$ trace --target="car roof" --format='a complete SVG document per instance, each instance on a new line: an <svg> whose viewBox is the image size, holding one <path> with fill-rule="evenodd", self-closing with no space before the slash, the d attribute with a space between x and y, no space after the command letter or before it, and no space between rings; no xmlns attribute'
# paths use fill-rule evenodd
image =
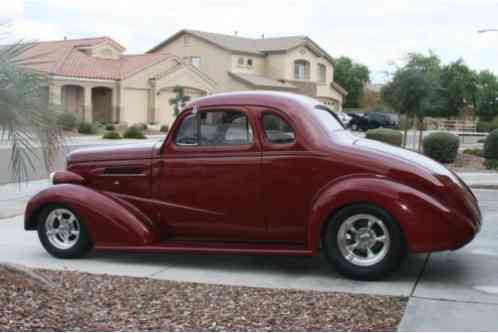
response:
<svg viewBox="0 0 498 333"><path fill-rule="evenodd" d="M272 91L244 91L240 92L221 93L202 97L186 105L185 109L189 109L195 105L199 107L206 106L233 105L252 105L265 106L279 108L291 105L295 106L298 105L304 108L314 107L318 105L324 105L319 101L310 97L293 93Z"/></svg>

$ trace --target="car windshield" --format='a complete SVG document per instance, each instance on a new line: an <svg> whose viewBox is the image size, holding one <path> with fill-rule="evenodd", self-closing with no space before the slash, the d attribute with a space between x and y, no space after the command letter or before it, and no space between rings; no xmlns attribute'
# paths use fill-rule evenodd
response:
<svg viewBox="0 0 498 333"><path fill-rule="evenodd" d="M318 120L327 131L330 134L339 130L345 130L344 126L337 116L334 112L323 105L316 105L312 110L312 112Z"/></svg>

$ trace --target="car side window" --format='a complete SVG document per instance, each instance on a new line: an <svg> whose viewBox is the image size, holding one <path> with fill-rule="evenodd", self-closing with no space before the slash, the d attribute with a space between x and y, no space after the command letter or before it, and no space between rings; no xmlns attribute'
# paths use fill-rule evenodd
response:
<svg viewBox="0 0 498 333"><path fill-rule="evenodd" d="M207 111L203 112L200 112L200 144L206 146L233 145L241 145L253 143L253 132L250 124L245 114L239 111Z"/></svg>
<svg viewBox="0 0 498 333"><path fill-rule="evenodd" d="M189 115L183 119L181 124L178 129L174 140L175 144L180 145L198 145L198 141L197 128L196 123L197 123L195 115Z"/></svg>
<svg viewBox="0 0 498 333"><path fill-rule="evenodd" d="M290 125L284 119L277 115L273 113L269 112L264 112L262 118L262 125L264 133L266 139L272 143L277 144L287 144L291 143L295 141L295 136L294 131Z"/></svg>

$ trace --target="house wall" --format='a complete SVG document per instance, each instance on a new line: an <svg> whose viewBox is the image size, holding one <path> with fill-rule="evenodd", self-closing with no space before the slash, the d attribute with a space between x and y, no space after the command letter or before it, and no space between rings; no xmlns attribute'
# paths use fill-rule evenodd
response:
<svg viewBox="0 0 498 333"><path fill-rule="evenodd" d="M148 119L148 96L149 94L148 89L124 88L123 99L124 108L121 112L120 118L121 122L126 122L129 126L137 123L147 123Z"/></svg>
<svg viewBox="0 0 498 333"><path fill-rule="evenodd" d="M196 37L189 35L188 42L186 45L184 38L185 34L182 35L156 51L154 52L171 53L182 59L189 57L197 56L201 58L200 70L206 74L218 84L214 92L232 91L231 86L232 79L228 76L228 72L231 68L232 58L231 52L225 50Z"/></svg>
<svg viewBox="0 0 498 333"><path fill-rule="evenodd" d="M266 62L264 57L250 55L238 54L235 53L231 55L232 60L231 67L231 71L234 72L244 73L258 75L266 75ZM247 63L247 59L252 59L253 65L248 67ZM239 58L241 58L245 61L243 65L239 65Z"/></svg>
<svg viewBox="0 0 498 333"><path fill-rule="evenodd" d="M91 49L91 55L95 57L107 59L119 59L119 58L122 53L120 50L118 50L113 46L109 43L102 43L98 45Z"/></svg>

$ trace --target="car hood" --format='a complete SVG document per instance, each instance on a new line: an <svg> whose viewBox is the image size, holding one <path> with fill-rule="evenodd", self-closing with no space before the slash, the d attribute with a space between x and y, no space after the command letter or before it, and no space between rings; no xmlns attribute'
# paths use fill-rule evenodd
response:
<svg viewBox="0 0 498 333"><path fill-rule="evenodd" d="M422 168L427 172L439 178L448 178L453 182L458 184L460 182L457 178L451 171L441 164L432 159L427 157L424 155L405 149L388 144L368 139L357 139L354 143L355 146L365 149L372 153L388 158L395 159L403 163L411 165L415 167Z"/></svg>
<svg viewBox="0 0 498 333"><path fill-rule="evenodd" d="M147 159L151 158L154 150L158 147L162 141L156 142L146 142L134 144L110 145L87 148L83 148L72 151L67 158L68 163L84 162L91 161L122 160L130 160Z"/></svg>

